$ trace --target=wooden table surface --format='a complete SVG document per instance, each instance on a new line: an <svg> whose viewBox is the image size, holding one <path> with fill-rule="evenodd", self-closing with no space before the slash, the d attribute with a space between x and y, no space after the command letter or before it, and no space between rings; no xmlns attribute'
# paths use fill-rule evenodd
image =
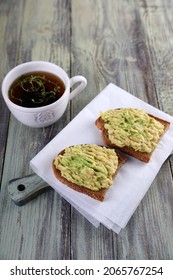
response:
<svg viewBox="0 0 173 280"><path fill-rule="evenodd" d="M63 117L53 125L46 128L36 129L25 126L18 122L9 112L0 95L0 177L1 181L0 196L0 259L88 259L173 259L173 189L172 180L173 156L169 157L163 165L148 191L125 228L118 235L103 226L96 228L92 225L56 192L52 190L43 194L21 207L16 206L11 200L7 188L8 181L17 177L22 177L32 173L28 162L99 93L107 85L111 82L124 89L137 97L173 116L173 1L165 0L70 0L0 0L0 76L1 82L8 71L15 66L26 61L39 60L44 60L56 63L65 69L70 76L79 75L85 76L88 82L85 93L78 96L70 103Z"/></svg>

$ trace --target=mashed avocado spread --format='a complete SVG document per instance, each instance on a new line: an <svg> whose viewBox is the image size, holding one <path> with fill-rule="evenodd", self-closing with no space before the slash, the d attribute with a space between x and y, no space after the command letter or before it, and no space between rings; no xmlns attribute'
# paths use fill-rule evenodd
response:
<svg viewBox="0 0 173 280"><path fill-rule="evenodd" d="M132 148L137 151L151 153L157 145L157 144L161 135L163 134L164 130L164 125L150 116L142 110L131 108L122 108L124 109L113 110L109 110L100 114L101 119L104 121L104 128L107 130L109 139L111 143L121 147L127 146Z"/></svg>
<svg viewBox="0 0 173 280"><path fill-rule="evenodd" d="M99 146L95 144L88 144L84 145L78 145L66 148L64 154L57 156L54 162L55 168L61 171L61 176L65 178L69 181L92 190L97 191L103 188L108 188L112 185L113 181L113 176L115 173L118 166L118 158L114 150Z"/></svg>

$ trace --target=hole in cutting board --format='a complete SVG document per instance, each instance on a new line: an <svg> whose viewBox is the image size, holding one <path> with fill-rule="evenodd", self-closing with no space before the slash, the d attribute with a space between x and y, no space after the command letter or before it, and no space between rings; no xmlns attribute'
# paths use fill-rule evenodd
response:
<svg viewBox="0 0 173 280"><path fill-rule="evenodd" d="M17 189L20 191L24 191L25 189L25 185L21 184L17 186Z"/></svg>

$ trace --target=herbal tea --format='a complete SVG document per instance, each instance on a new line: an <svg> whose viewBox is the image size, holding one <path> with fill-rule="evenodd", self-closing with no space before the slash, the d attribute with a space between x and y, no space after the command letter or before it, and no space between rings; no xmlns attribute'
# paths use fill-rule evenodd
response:
<svg viewBox="0 0 173 280"><path fill-rule="evenodd" d="M29 108L45 106L50 104L58 100L63 94L65 90L65 86L62 80L58 77L50 73L46 72L30 72L32 73L27 73L23 75L19 78L14 81L9 90L9 99L14 103L20 106Z"/></svg>

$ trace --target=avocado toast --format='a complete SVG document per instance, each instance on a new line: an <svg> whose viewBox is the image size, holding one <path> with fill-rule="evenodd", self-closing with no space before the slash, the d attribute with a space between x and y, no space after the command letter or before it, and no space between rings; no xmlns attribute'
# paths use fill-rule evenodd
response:
<svg viewBox="0 0 173 280"><path fill-rule="evenodd" d="M96 120L96 125L102 132L102 137L105 144L109 146L120 150L142 161L147 162L149 161L154 150L157 146L159 141L169 126L171 124L165 120L160 119L152 115L146 113L145 111L133 108L122 108L120 109L111 109L105 112L100 113L100 117Z"/></svg>
<svg viewBox="0 0 173 280"><path fill-rule="evenodd" d="M61 151L53 161L52 163L54 174L58 180L69 187L77 191L85 194L99 201L103 201L108 190L113 183L114 179L120 168L124 164L126 160L124 157L116 153L114 149L104 147L94 144L79 144L77 145L68 147Z"/></svg>

